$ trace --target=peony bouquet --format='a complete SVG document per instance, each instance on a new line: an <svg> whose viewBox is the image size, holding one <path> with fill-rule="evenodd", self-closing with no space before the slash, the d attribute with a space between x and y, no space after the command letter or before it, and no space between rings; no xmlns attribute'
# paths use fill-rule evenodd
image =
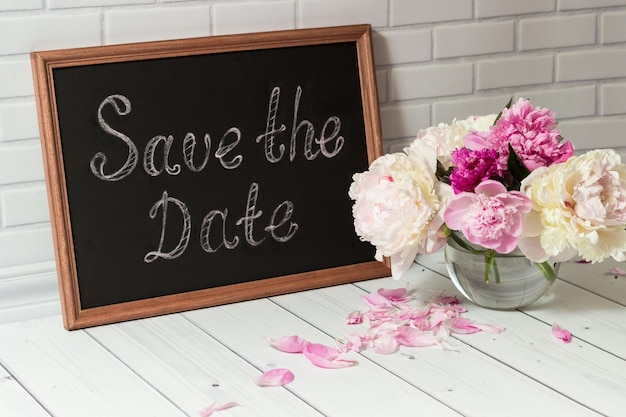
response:
<svg viewBox="0 0 626 417"><path fill-rule="evenodd" d="M510 102L499 114L469 118L420 130L415 140L402 152L383 155L374 161L366 172L355 174L348 195L354 200L353 211L355 229L360 238L376 246L376 259L389 258L393 277L397 279L410 267L417 254L428 254L440 249L449 238L471 251L485 254L485 264L489 265L497 254L507 254L518 248L530 260L536 263L550 280L556 278L547 260L564 261L578 256L586 261L597 262L609 257L622 261L626 260L626 167L617 153L610 149L598 149L575 157L573 145L561 137L553 110L533 106L529 100L521 98L515 103Z"/></svg>

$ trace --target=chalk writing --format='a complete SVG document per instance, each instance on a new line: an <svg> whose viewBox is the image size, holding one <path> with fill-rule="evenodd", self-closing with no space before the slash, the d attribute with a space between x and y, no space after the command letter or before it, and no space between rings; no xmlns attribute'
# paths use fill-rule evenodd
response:
<svg viewBox="0 0 626 417"><path fill-rule="evenodd" d="M243 155L237 155L233 157L230 161L225 161L224 159L230 151L234 149L238 145L241 140L241 132L237 127L232 127L225 133L220 141L218 148L215 153L215 157L219 159L223 167L229 169L234 169L239 167L243 159ZM235 136L235 140L231 143L225 144L226 139L232 132Z"/></svg>
<svg viewBox="0 0 626 417"><path fill-rule="evenodd" d="M150 218L154 219L157 215L160 207L162 212L161 232L158 250L148 252L144 258L145 263L150 263L159 258L168 259L173 259L179 257L186 249L189 242L191 230L191 217L187 206L181 201L173 197L169 197L167 191L164 191L160 200L153 205L149 213ZM183 224L179 240L175 248L167 252L163 252L163 247L165 238L168 215L168 205L170 202L176 205L179 209L183 218Z"/></svg>
<svg viewBox="0 0 626 417"><path fill-rule="evenodd" d="M259 246L269 237L277 242L286 243L298 232L299 224L292 220L295 210L293 201L285 200L275 206L264 228L255 224L263 215L263 210L257 208L260 185L253 181L249 187L243 216L229 221L229 208L212 209L203 217L199 232L199 244L203 251L209 254L215 253L221 249L234 250L242 240L251 247ZM289 163L297 158L299 137L303 156L307 162L322 156L329 159L339 155L346 140L340 135L341 121L338 116L328 116L319 132L319 137L315 138L315 126L311 121L299 115L303 91L298 85L295 92L291 130L285 138L288 143L278 143L280 134L287 130L286 125L278 122L281 88L276 85L270 93L264 133L256 136L256 143L263 143L264 158L273 165L285 158L287 146ZM161 213L161 225L159 242L156 249L145 254L144 261L150 264L158 259L169 260L177 258L185 252L190 242L192 230L192 217L188 206L181 200L164 191L161 197L149 210L149 217L154 220ZM103 115L104 106L112 106L118 116L128 116L131 112L131 101L122 94L114 94L104 99L98 107L98 122L103 131L126 144L126 160L116 171L106 174L104 168L107 163L107 156L99 151L90 161L91 172L102 181L119 181L131 174L136 169L139 153L137 145L130 137L110 127ZM158 134L149 139L143 151L142 166L145 173L153 178L164 174L176 176L181 173L183 165L171 161L171 155L176 143L175 136ZM204 134L201 149L194 133L188 132L183 138L180 150L185 167L196 174L202 172L210 161L212 142L209 132ZM242 130L233 126L223 134L213 155L225 170L235 170L243 164L244 156L236 151L242 140ZM171 230L171 223L167 219L174 214L170 210L175 210L182 219L180 230ZM177 242L172 249L165 248L167 242L174 242L173 236L178 236ZM235 227L242 227L242 231L236 233Z"/></svg>
<svg viewBox="0 0 626 417"><path fill-rule="evenodd" d="M179 199L172 197L171 198L166 191L162 193L162 198L153 205L149 213L150 219L155 219L160 208L162 212L160 241L157 250L148 252L144 257L145 263L150 263L158 259L175 259L184 253L189 244L192 227L192 219L188 207ZM254 239L255 221L263 215L263 211L256 208L259 190L259 183L252 183L249 188L244 215L234 222L236 226L243 226L243 234L247 243L252 246L258 246L269 236L277 242L285 243L293 237L298 229L298 224L291 221L294 211L294 204L290 201L286 200L277 205L273 211L268 223L263 229L266 235L259 239ZM226 208L222 210L212 210L204 216L199 234L201 248L208 253L214 253L223 247L230 250L236 248L240 242L240 236L234 235L231 240L227 238L227 221L229 212ZM179 210L183 220L178 241L175 247L171 251L164 250L164 243L166 235L166 229L172 232L167 226L169 213L168 206L172 202ZM283 229L287 229L283 234L278 232ZM215 244L216 236L219 243Z"/></svg>
<svg viewBox="0 0 626 417"><path fill-rule="evenodd" d="M268 109L268 114L265 133L256 138L257 143L263 140L265 140L264 144L265 156L268 161L272 163L278 162L281 160L285 150L284 144L281 144L278 149L279 155L275 156L273 151L275 138L276 134L286 130L286 126L282 123L278 129L275 128L280 96L280 87L274 87L271 93Z"/></svg>
<svg viewBox="0 0 626 417"><path fill-rule="evenodd" d="M291 135L289 141L289 160L293 162L297 154L297 137L301 129L305 129L304 134L303 154L307 160L314 160L321 152L325 158L332 158L338 154L342 149L344 144L344 138L339 135L341 124L339 117L335 116L329 117L324 124L321 135L319 139L315 139L315 131L313 123L306 119L304 119L298 122L298 115L300 102L302 94L302 89L299 85L296 90L294 102L294 115L292 123ZM276 119L278 111L280 99L280 87L274 87L270 96L268 108L268 114L265 132L256 138L257 143L264 142L264 150L267 161L271 163L276 163L281 161L284 155L285 147L282 143L278 145L278 157L276 154L275 148L277 135L287 129L283 123L276 129ZM333 142L336 141L333 151L328 151L325 146ZM327 128L332 124L332 130L329 136L326 136ZM314 143L318 145L320 149L314 150Z"/></svg>
<svg viewBox="0 0 626 417"><path fill-rule="evenodd" d="M227 240L226 233L225 222L228 215L228 210L227 208L222 211L218 210L211 210L204 218L201 226L200 241L201 247L205 252L210 253L216 252L223 246L229 249L234 249L239 243L239 236L234 236L232 240ZM212 225L214 220L218 215L221 219L222 224L221 230L222 230L220 243L215 247L212 246L210 242L210 233L212 229Z"/></svg>
<svg viewBox="0 0 626 417"><path fill-rule="evenodd" d="M314 139L314 127L312 123L306 119L301 121L296 125L298 117L298 112L302 91L301 87L298 85L296 92L294 103L294 113L290 145L290 160L293 161L296 154L296 138L299 130L304 127L306 128L304 143L304 155L308 160L312 160L316 158L319 152L319 151L313 152L312 147Z"/></svg>
<svg viewBox="0 0 626 417"><path fill-rule="evenodd" d="M117 114L123 116L131 113L131 103L129 99L122 95L110 95L99 105L97 116L100 127L106 132L122 140L128 146L128 155L126 161L118 170L111 174L104 174L104 166L108 160L106 156L103 152L99 152L90 160L90 167L93 174L100 179L107 181L118 181L126 177L134 170L137 163L138 151L135 145L129 137L111 128L105 121L102 115L102 110L105 105L109 104L113 106ZM125 109L121 109L116 100L122 101ZM100 162L98 165L98 159Z"/></svg>
<svg viewBox="0 0 626 417"><path fill-rule="evenodd" d="M131 114L131 101L123 95L110 95L100 105L98 109L98 118L99 126L107 133L122 140L127 146L126 162L118 170L111 174L104 174L104 166L107 162L108 158L103 152L99 152L91 159L90 166L92 173L98 178L105 181L118 181L128 176L136 169L139 150L133 140L128 136L110 127L102 115L103 108L107 105L112 105L118 115L125 116ZM144 172L153 177L161 175L164 171L168 174L174 176L180 174L181 170L180 164L170 164L170 154L175 140L172 135L155 135L147 143L143 153L143 166ZM225 169L234 169L239 167L244 157L239 154L230 156L241 140L241 131L236 127L232 127L223 134L214 155ZM211 141L209 134L205 134L204 139L206 150L205 158L199 166L194 166L194 156L196 144L195 134L188 132L183 140L182 147L182 154L185 166L193 172L201 172L208 163ZM162 147L162 163L155 163L157 151ZM121 101L124 106L122 110L116 100Z"/></svg>
<svg viewBox="0 0 626 417"><path fill-rule="evenodd" d="M143 165L145 172L152 176L157 176L161 174L164 168L169 175L178 175L181 171L180 164L175 164L174 166L170 166L169 161L169 154L174 140L173 136L170 135L166 137L163 135L158 135L150 139L145 149L143 161ZM157 168L155 164L155 150L162 141L163 145L163 162L162 167Z"/></svg>
<svg viewBox="0 0 626 417"><path fill-rule="evenodd" d="M209 153L211 146L211 139L209 134L205 134L204 138L205 150L206 148L205 155L203 162L197 168L194 164L194 155L196 144L196 139L194 133L188 132L185 137L183 141L183 154L185 165L193 172L201 172L207 164L209 159Z"/></svg>

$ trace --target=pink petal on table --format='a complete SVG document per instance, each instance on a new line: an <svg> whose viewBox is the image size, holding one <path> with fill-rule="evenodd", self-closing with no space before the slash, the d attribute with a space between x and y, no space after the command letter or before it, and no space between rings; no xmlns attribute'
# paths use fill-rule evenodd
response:
<svg viewBox="0 0 626 417"><path fill-rule="evenodd" d="M440 344L441 338L430 333L424 332L418 329L406 326L402 326L398 328L398 333L396 337L397 342L401 345L412 347L423 347L434 346Z"/></svg>
<svg viewBox="0 0 626 417"><path fill-rule="evenodd" d="M565 343L569 343L571 341L572 337L571 332L565 329L560 327L557 323L554 323L551 330L553 336L561 340Z"/></svg>
<svg viewBox="0 0 626 417"><path fill-rule="evenodd" d="M287 353L302 353L303 349L309 342L303 339L298 336L294 335L295 336L284 336L277 340L273 339L267 339L271 345L277 349Z"/></svg>
<svg viewBox="0 0 626 417"><path fill-rule="evenodd" d="M304 347L303 354L316 366L324 368L343 368L356 365L357 361L345 359L340 357L340 352L336 349L332 347L320 344L310 343Z"/></svg>
<svg viewBox="0 0 626 417"><path fill-rule="evenodd" d="M219 411L220 411L231 408L237 406L237 404L233 402L229 402L221 405L219 405L215 403L207 407L199 412L200 417L207 417L211 416L214 412Z"/></svg>
<svg viewBox="0 0 626 417"><path fill-rule="evenodd" d="M614 267L614 268L609 269L608 274L620 276L626 276L626 271L618 267Z"/></svg>
<svg viewBox="0 0 626 417"><path fill-rule="evenodd" d="M387 335L374 340L374 352L380 354L391 354L396 352L399 348L399 344L396 338L390 335Z"/></svg>
<svg viewBox="0 0 626 417"><path fill-rule="evenodd" d="M360 352L363 346L363 340L360 334L354 333L345 336L343 340L338 341L339 347L339 352L344 352L351 351Z"/></svg>
<svg viewBox="0 0 626 417"><path fill-rule="evenodd" d="M381 305L391 305L391 304L390 300L385 297L381 295L376 293L371 293L373 294L369 294L361 296L361 298L369 307L373 307Z"/></svg>
<svg viewBox="0 0 626 417"><path fill-rule="evenodd" d="M288 384L294 380L294 374L289 370L285 368L277 368L265 372L255 380L256 384L263 387L274 386L282 386Z"/></svg>
<svg viewBox="0 0 626 417"><path fill-rule="evenodd" d="M410 300L413 298L407 296L408 292L407 288L399 288L391 289L379 288L377 293L387 299L393 302L402 303Z"/></svg>
<svg viewBox="0 0 626 417"><path fill-rule="evenodd" d="M493 334L501 333L504 329L503 327L487 324L475 323L469 319L460 317L455 317L444 320L444 325L451 332L461 334L471 334L476 333L480 331Z"/></svg>
<svg viewBox="0 0 626 417"><path fill-rule="evenodd" d="M443 294L440 294L429 300L431 303L440 304L449 304L453 305L460 304L460 303L459 299L455 296L447 296Z"/></svg>
<svg viewBox="0 0 626 417"><path fill-rule="evenodd" d="M359 311L354 311L348 315L346 319L346 323L349 325L353 325L360 324L363 322L363 313Z"/></svg>
<svg viewBox="0 0 626 417"><path fill-rule="evenodd" d="M491 334L497 334L502 333L505 329L504 327L500 326L481 323L474 323L474 326L481 330L483 332Z"/></svg>

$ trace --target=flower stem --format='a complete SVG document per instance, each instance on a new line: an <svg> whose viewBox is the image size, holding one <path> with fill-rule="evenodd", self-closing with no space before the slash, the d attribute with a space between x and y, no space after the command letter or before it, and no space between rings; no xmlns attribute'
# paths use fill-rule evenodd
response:
<svg viewBox="0 0 626 417"><path fill-rule="evenodd" d="M485 250L480 250L476 249L470 245L470 244L460 237L453 231L451 231L449 236L461 247L469 252L473 254L485 254L488 252Z"/></svg>
<svg viewBox="0 0 626 417"><path fill-rule="evenodd" d="M478 249L466 241L453 230L450 230L449 236L458 246L471 253L477 255L484 255L484 264L485 268L484 273L484 282L489 284L492 270L495 283L497 284L501 282L500 275L497 263L498 253L493 249ZM535 264L549 282L554 282L557 277L553 265L547 261Z"/></svg>
<svg viewBox="0 0 626 417"><path fill-rule="evenodd" d="M496 251L492 249L488 249L485 254L485 275L484 277L485 283L489 283L490 279L491 271L493 270L495 278L495 282L496 284L500 283L500 276L499 271L496 260L497 260Z"/></svg>
<svg viewBox="0 0 626 417"><path fill-rule="evenodd" d="M548 261L545 261L541 263L536 263L537 266L549 282L554 282L556 278L557 277L553 267Z"/></svg>

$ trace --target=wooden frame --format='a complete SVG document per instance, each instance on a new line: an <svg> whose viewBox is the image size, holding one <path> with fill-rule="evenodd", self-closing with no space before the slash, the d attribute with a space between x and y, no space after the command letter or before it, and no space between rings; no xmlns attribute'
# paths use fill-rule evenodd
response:
<svg viewBox="0 0 626 417"><path fill-rule="evenodd" d="M368 156L369 163L383 153L370 29L369 24L339 27L282 31L178 40L37 52L31 54L48 194L64 324L67 330L170 313L350 282L389 275L389 264L373 261L253 281L90 308L82 308L70 212L55 89L55 70L61 68L210 54L234 51L249 51L309 45L323 45L344 42L356 42Z"/></svg>

